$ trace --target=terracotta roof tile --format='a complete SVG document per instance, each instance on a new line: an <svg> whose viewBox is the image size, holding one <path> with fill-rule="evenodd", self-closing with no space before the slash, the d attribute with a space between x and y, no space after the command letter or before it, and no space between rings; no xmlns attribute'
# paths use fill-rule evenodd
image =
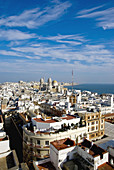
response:
<svg viewBox="0 0 114 170"><path fill-rule="evenodd" d="M47 120L46 121L41 119L42 118L34 118L34 120L40 123L55 123L56 121L51 119Z"/></svg>
<svg viewBox="0 0 114 170"><path fill-rule="evenodd" d="M64 138L66 139L57 140L50 143L58 150L60 150L65 149L70 147L75 146L75 142L69 138Z"/></svg>

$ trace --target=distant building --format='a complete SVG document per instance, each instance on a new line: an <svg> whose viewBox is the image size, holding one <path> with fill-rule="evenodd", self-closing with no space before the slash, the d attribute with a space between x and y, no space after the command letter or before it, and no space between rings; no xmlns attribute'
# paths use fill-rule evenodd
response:
<svg viewBox="0 0 114 170"><path fill-rule="evenodd" d="M7 99L4 99L1 103L1 110L2 112L6 111L7 107L7 103L8 103Z"/></svg>
<svg viewBox="0 0 114 170"><path fill-rule="evenodd" d="M51 77L50 79L49 77L47 83L43 81L45 80L42 78L41 77L40 82L39 90L47 92L61 92L63 88L63 86L55 80L52 81Z"/></svg>

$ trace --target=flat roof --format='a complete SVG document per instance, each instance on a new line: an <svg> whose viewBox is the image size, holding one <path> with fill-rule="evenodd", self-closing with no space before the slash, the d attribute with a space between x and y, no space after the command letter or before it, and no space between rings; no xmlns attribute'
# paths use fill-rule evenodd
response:
<svg viewBox="0 0 114 170"><path fill-rule="evenodd" d="M53 119L44 120L40 118L34 118L34 120L40 123L54 123L57 122Z"/></svg>
<svg viewBox="0 0 114 170"><path fill-rule="evenodd" d="M50 161L39 165L37 165L37 166L39 170L56 170L56 169Z"/></svg>
<svg viewBox="0 0 114 170"><path fill-rule="evenodd" d="M62 119L71 120L72 119L76 119L78 117L74 116L68 115L65 117L59 117Z"/></svg>
<svg viewBox="0 0 114 170"><path fill-rule="evenodd" d="M40 123L53 123L57 122L56 119L50 119L44 120L41 118L35 118L32 120L34 120ZM68 116L63 117L59 117L57 118L69 120L74 119L76 119L76 116L66 115Z"/></svg>
<svg viewBox="0 0 114 170"><path fill-rule="evenodd" d="M99 156L97 155L103 156L101 155L108 152L95 144L91 144L93 143L91 142L86 139L84 139L84 141L78 144L77 145L81 147L83 149L88 148L89 150L89 154L93 156L94 157Z"/></svg>
<svg viewBox="0 0 114 170"><path fill-rule="evenodd" d="M104 117L114 117L114 113L107 113L109 114L104 114Z"/></svg>
<svg viewBox="0 0 114 170"><path fill-rule="evenodd" d="M3 119L1 114L0 117L0 123L3 123Z"/></svg>
<svg viewBox="0 0 114 170"><path fill-rule="evenodd" d="M13 150L8 152L7 151L7 156L1 157L0 160L0 170L6 170L12 168L14 168L19 164L15 150Z"/></svg>
<svg viewBox="0 0 114 170"><path fill-rule="evenodd" d="M65 149L70 147L75 146L75 142L69 138L64 138L66 139L57 140L50 143L58 150L60 150Z"/></svg>
<svg viewBox="0 0 114 170"><path fill-rule="evenodd" d="M103 164L99 166L98 165L98 170L113 170L114 168L111 166L112 165L107 162Z"/></svg>
<svg viewBox="0 0 114 170"><path fill-rule="evenodd" d="M114 139L114 124L109 123L105 121L105 134L110 137L113 137Z"/></svg>
<svg viewBox="0 0 114 170"><path fill-rule="evenodd" d="M8 140L8 136L4 136L6 137L0 138L0 141L3 141Z"/></svg>

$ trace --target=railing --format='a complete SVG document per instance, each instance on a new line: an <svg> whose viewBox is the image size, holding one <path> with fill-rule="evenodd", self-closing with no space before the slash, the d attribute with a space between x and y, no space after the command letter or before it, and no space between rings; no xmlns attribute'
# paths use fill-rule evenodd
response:
<svg viewBox="0 0 114 170"><path fill-rule="evenodd" d="M38 158L42 158L42 155L40 154L36 154L34 155Z"/></svg>
<svg viewBox="0 0 114 170"><path fill-rule="evenodd" d="M41 148L41 146L37 144L34 146L37 148Z"/></svg>
<svg viewBox="0 0 114 170"><path fill-rule="evenodd" d="M51 156L48 154L43 156L45 158L47 158Z"/></svg>

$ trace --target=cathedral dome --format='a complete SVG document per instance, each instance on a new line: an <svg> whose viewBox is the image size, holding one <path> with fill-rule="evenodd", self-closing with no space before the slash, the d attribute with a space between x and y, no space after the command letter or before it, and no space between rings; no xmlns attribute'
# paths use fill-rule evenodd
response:
<svg viewBox="0 0 114 170"><path fill-rule="evenodd" d="M58 86L58 82L55 80L53 80L52 85L54 86Z"/></svg>

